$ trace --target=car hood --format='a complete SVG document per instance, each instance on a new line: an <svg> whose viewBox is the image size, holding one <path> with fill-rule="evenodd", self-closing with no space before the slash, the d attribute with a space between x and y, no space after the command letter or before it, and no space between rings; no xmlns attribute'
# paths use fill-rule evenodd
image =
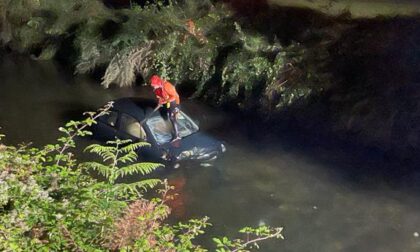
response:
<svg viewBox="0 0 420 252"><path fill-rule="evenodd" d="M166 148L170 151L172 157L176 158L176 160L199 160L206 161L216 159L219 153L224 152L225 147L221 142L207 135L200 132L197 132L187 137L183 138L177 143L170 143L166 144Z"/></svg>

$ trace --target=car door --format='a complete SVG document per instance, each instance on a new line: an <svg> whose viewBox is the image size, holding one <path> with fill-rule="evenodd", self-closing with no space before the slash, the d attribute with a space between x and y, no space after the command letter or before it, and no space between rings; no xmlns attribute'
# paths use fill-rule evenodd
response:
<svg viewBox="0 0 420 252"><path fill-rule="evenodd" d="M143 141L147 141L147 137L145 132L139 121L130 115L129 115L125 113L120 113L118 130L117 137L121 139L129 139L133 140L133 142Z"/></svg>
<svg viewBox="0 0 420 252"><path fill-rule="evenodd" d="M118 111L109 111L109 113L98 118L97 123L97 124L93 126L94 130L94 138L101 141L105 142L107 141L114 140L117 132Z"/></svg>
<svg viewBox="0 0 420 252"><path fill-rule="evenodd" d="M154 147L154 144L150 142L146 133L143 127L138 120L130 115L121 112L119 119L119 125L118 130L117 137L121 139L130 139L134 142L140 142L138 141L147 142L153 144L149 147L145 147L138 151L139 154L144 157L153 158L153 159L159 156L159 154Z"/></svg>

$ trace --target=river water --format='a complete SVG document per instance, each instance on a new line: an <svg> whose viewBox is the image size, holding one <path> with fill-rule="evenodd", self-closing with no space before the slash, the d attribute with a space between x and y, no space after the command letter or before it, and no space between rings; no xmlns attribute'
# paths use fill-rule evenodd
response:
<svg viewBox="0 0 420 252"><path fill-rule="evenodd" d="M304 134L274 134L250 118L234 116L196 101L184 101L183 105L192 117L200 122L201 129L226 142L228 152L211 167L191 165L168 171L166 175L177 188L178 198L173 204L173 219L182 220L193 217L209 216L213 226L208 229L209 236L216 234L234 236L241 226L256 226L263 223L273 226L284 226L285 240L263 242L261 251L420 251L420 195L416 185L420 180L418 176L404 172L406 164L386 159L380 154L332 143L320 144ZM0 120L1 132L7 135L5 142L12 145L30 141L39 146L51 142L58 137L57 128L69 120L80 118L82 111L92 111L112 99L127 96L146 96L150 90L141 87L121 89L102 89L97 82L87 77L75 77L51 62L38 62L16 56L8 56L0 58ZM207 237L201 242L208 243Z"/></svg>

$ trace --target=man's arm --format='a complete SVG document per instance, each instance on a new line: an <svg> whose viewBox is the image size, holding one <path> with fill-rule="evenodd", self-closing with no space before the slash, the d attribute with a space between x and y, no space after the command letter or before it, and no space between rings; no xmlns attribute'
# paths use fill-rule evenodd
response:
<svg viewBox="0 0 420 252"><path fill-rule="evenodd" d="M180 100L179 95L176 90L174 86L171 83L167 82L165 84L165 90L168 96L169 96L168 99L170 101L175 101L178 105L180 102Z"/></svg>

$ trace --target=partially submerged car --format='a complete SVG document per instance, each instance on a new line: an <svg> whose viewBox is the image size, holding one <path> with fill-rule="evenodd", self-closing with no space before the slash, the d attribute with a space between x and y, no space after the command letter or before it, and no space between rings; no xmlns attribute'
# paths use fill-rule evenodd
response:
<svg viewBox="0 0 420 252"><path fill-rule="evenodd" d="M214 160L222 153L226 150L223 143L201 132L197 124L185 113L181 110L178 116L177 122L181 139L175 142L171 142L172 138L173 127L164 108L154 111L154 109L157 105L156 101L150 99L136 98L124 98L114 101L113 106L109 114L102 116L97 120L97 124L93 126L93 137L98 140L105 142L116 138L123 139L130 139L135 142L140 141L148 142L152 146L140 149L138 154L146 159L155 160L162 159L168 161L175 162L183 160L197 160L201 162L206 162Z"/></svg>

